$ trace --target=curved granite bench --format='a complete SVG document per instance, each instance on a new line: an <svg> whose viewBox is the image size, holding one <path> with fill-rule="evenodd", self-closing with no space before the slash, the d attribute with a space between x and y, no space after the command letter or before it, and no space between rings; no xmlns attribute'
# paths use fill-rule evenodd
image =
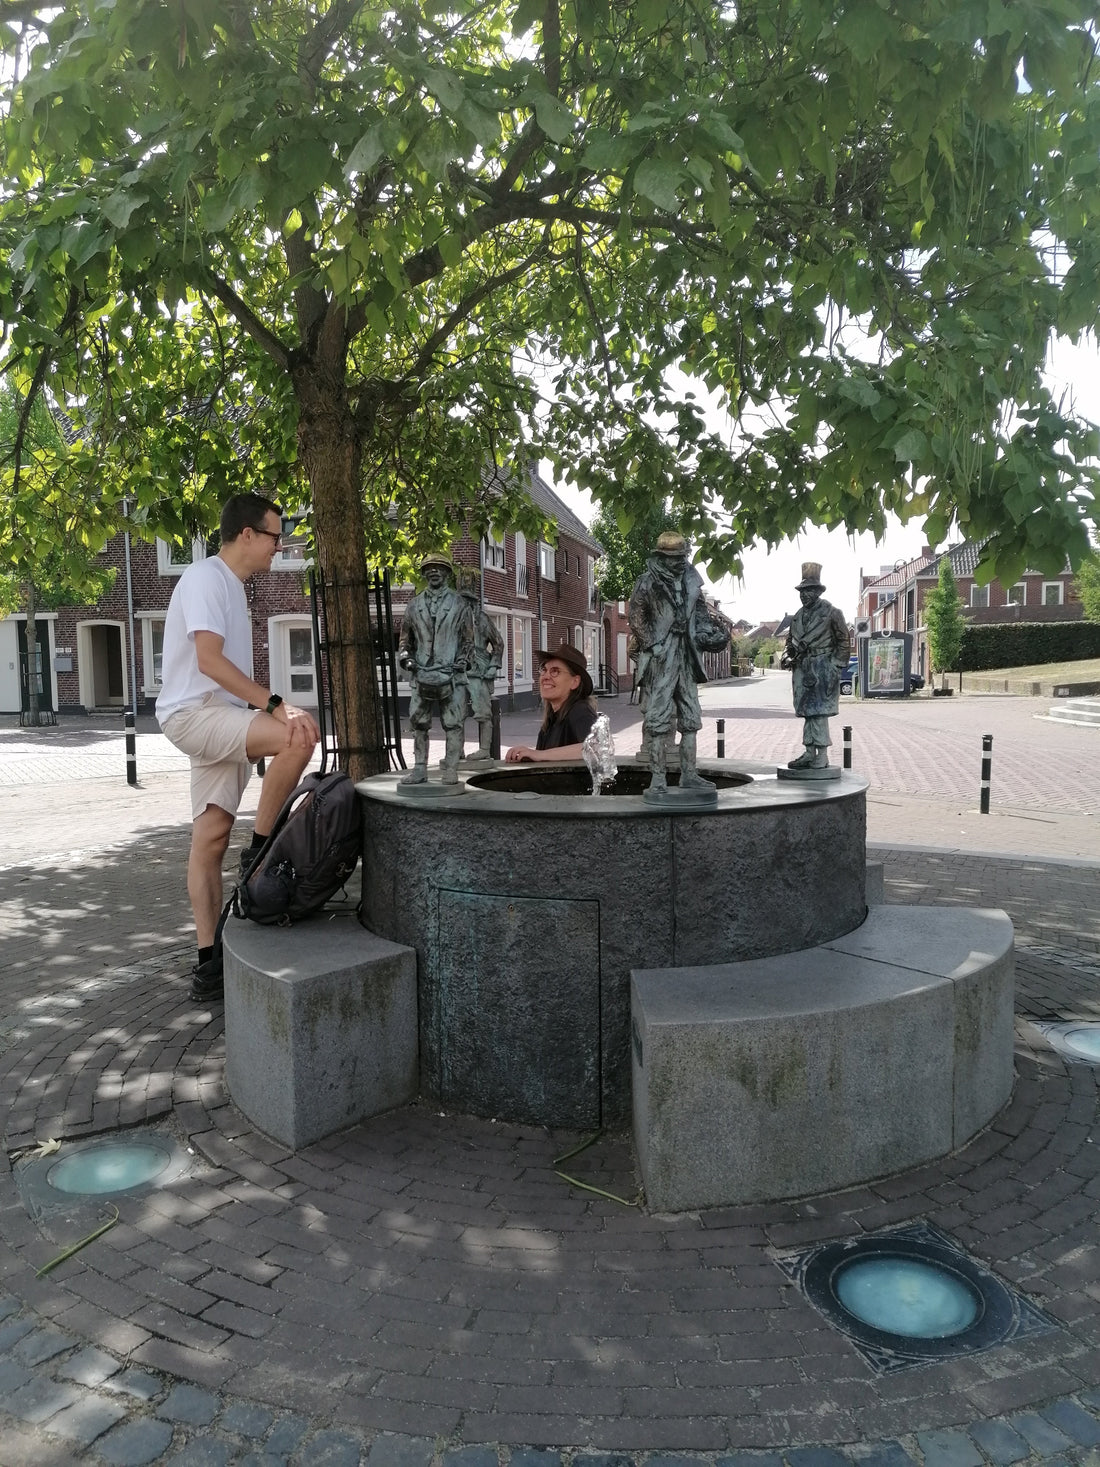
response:
<svg viewBox="0 0 1100 1467"><path fill-rule="evenodd" d="M632 1065L634 1137L649 1206L658 1212L760 1202L837 1190L924 1163L959 1148L989 1121L1010 1097L1013 1080L1014 947L1011 921L1000 911L938 907L872 906L863 925L845 936L794 954L713 966L635 970L632 975Z"/></svg>
<svg viewBox="0 0 1100 1467"><path fill-rule="evenodd" d="M294 926L261 926L249 921L230 921L224 931L226 1068L227 1087L235 1105L263 1132L295 1150L415 1097L418 1091L418 1049L416 951L381 938L362 927L350 912L327 912Z"/></svg>

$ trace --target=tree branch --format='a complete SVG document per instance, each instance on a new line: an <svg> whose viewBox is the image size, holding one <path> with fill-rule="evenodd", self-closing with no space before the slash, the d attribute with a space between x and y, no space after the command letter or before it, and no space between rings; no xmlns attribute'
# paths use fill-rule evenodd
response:
<svg viewBox="0 0 1100 1467"><path fill-rule="evenodd" d="M292 354L289 348L263 324L252 310L227 282L212 271L206 271L206 282L211 294L220 301L244 329L276 363L284 371L289 370L292 360Z"/></svg>

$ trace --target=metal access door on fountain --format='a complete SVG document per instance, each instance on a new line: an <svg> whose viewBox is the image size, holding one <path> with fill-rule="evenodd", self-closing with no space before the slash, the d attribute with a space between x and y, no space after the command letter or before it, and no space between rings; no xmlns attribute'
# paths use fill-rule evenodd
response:
<svg viewBox="0 0 1100 1467"><path fill-rule="evenodd" d="M436 974L439 1100L457 1109L518 1122L578 1129L596 1128L601 1122L601 1015L599 901L499 896L443 889L438 891Z"/></svg>

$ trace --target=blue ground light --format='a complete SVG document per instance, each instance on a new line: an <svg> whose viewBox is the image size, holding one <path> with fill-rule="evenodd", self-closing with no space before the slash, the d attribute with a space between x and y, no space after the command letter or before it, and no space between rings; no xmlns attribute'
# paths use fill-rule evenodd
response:
<svg viewBox="0 0 1100 1467"><path fill-rule="evenodd" d="M1100 1062L1100 1026L1091 1025L1070 1029L1064 1034L1063 1042L1072 1052L1089 1061Z"/></svg>
<svg viewBox="0 0 1100 1467"><path fill-rule="evenodd" d="M130 1143L119 1143L83 1151L63 1159L50 1169L47 1175L48 1184L55 1189L69 1194L86 1195L100 1195L120 1192L147 1183L168 1168L172 1159L166 1152L154 1146Z"/></svg>
<svg viewBox="0 0 1100 1467"><path fill-rule="evenodd" d="M937 1266L909 1258L877 1257L856 1260L839 1271L834 1286L839 1303L858 1319L876 1329L895 1335L923 1339L941 1339L962 1333L975 1322L981 1310L981 1301L964 1280Z"/></svg>

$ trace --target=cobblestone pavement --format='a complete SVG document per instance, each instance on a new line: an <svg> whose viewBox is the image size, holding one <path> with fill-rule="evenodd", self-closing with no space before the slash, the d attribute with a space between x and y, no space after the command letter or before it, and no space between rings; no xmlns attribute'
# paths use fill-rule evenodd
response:
<svg viewBox="0 0 1100 1467"><path fill-rule="evenodd" d="M1003 906L1017 930L1017 1081L1012 1100L988 1130L951 1158L866 1187L801 1202L659 1217L630 1204L638 1188L627 1137L603 1136L564 1169L601 1193L565 1181L555 1160L579 1138L408 1107L294 1154L257 1134L227 1101L220 1011L188 1003L189 927L183 887L185 777L169 770L124 797L109 779L68 779L59 765L51 782L10 786L0 847L0 1103L6 1142L0 1165L0 1464L358 1464L380 1467L687 1467L847 1467L943 1467L1100 1461L1100 1143L1095 1066L1063 1059L1044 1036L1046 1021L1100 1019L1100 831L1071 862L932 847L951 794L895 790L907 844L876 839L890 901ZM792 1249L918 1221L934 1225L1045 1312L1054 1327L969 1356L880 1375L803 1297L776 1262ZM109 1218L106 1205L31 1214L24 1202L31 1151L40 1143L146 1127L175 1139L183 1173L152 1192L118 1199L119 1222L40 1278L39 1271ZM1035 828L1053 848L1086 814L1035 804L1042 821L1007 817L987 841ZM889 743L901 775L918 761L896 753L933 735L902 722L892 741L881 722L863 730L856 749ZM1083 781L1089 759L1068 755L1045 724L1030 759ZM998 702L1005 747L1025 724ZM953 726L961 782L972 730ZM524 741L520 723L510 719L506 742Z"/></svg>

